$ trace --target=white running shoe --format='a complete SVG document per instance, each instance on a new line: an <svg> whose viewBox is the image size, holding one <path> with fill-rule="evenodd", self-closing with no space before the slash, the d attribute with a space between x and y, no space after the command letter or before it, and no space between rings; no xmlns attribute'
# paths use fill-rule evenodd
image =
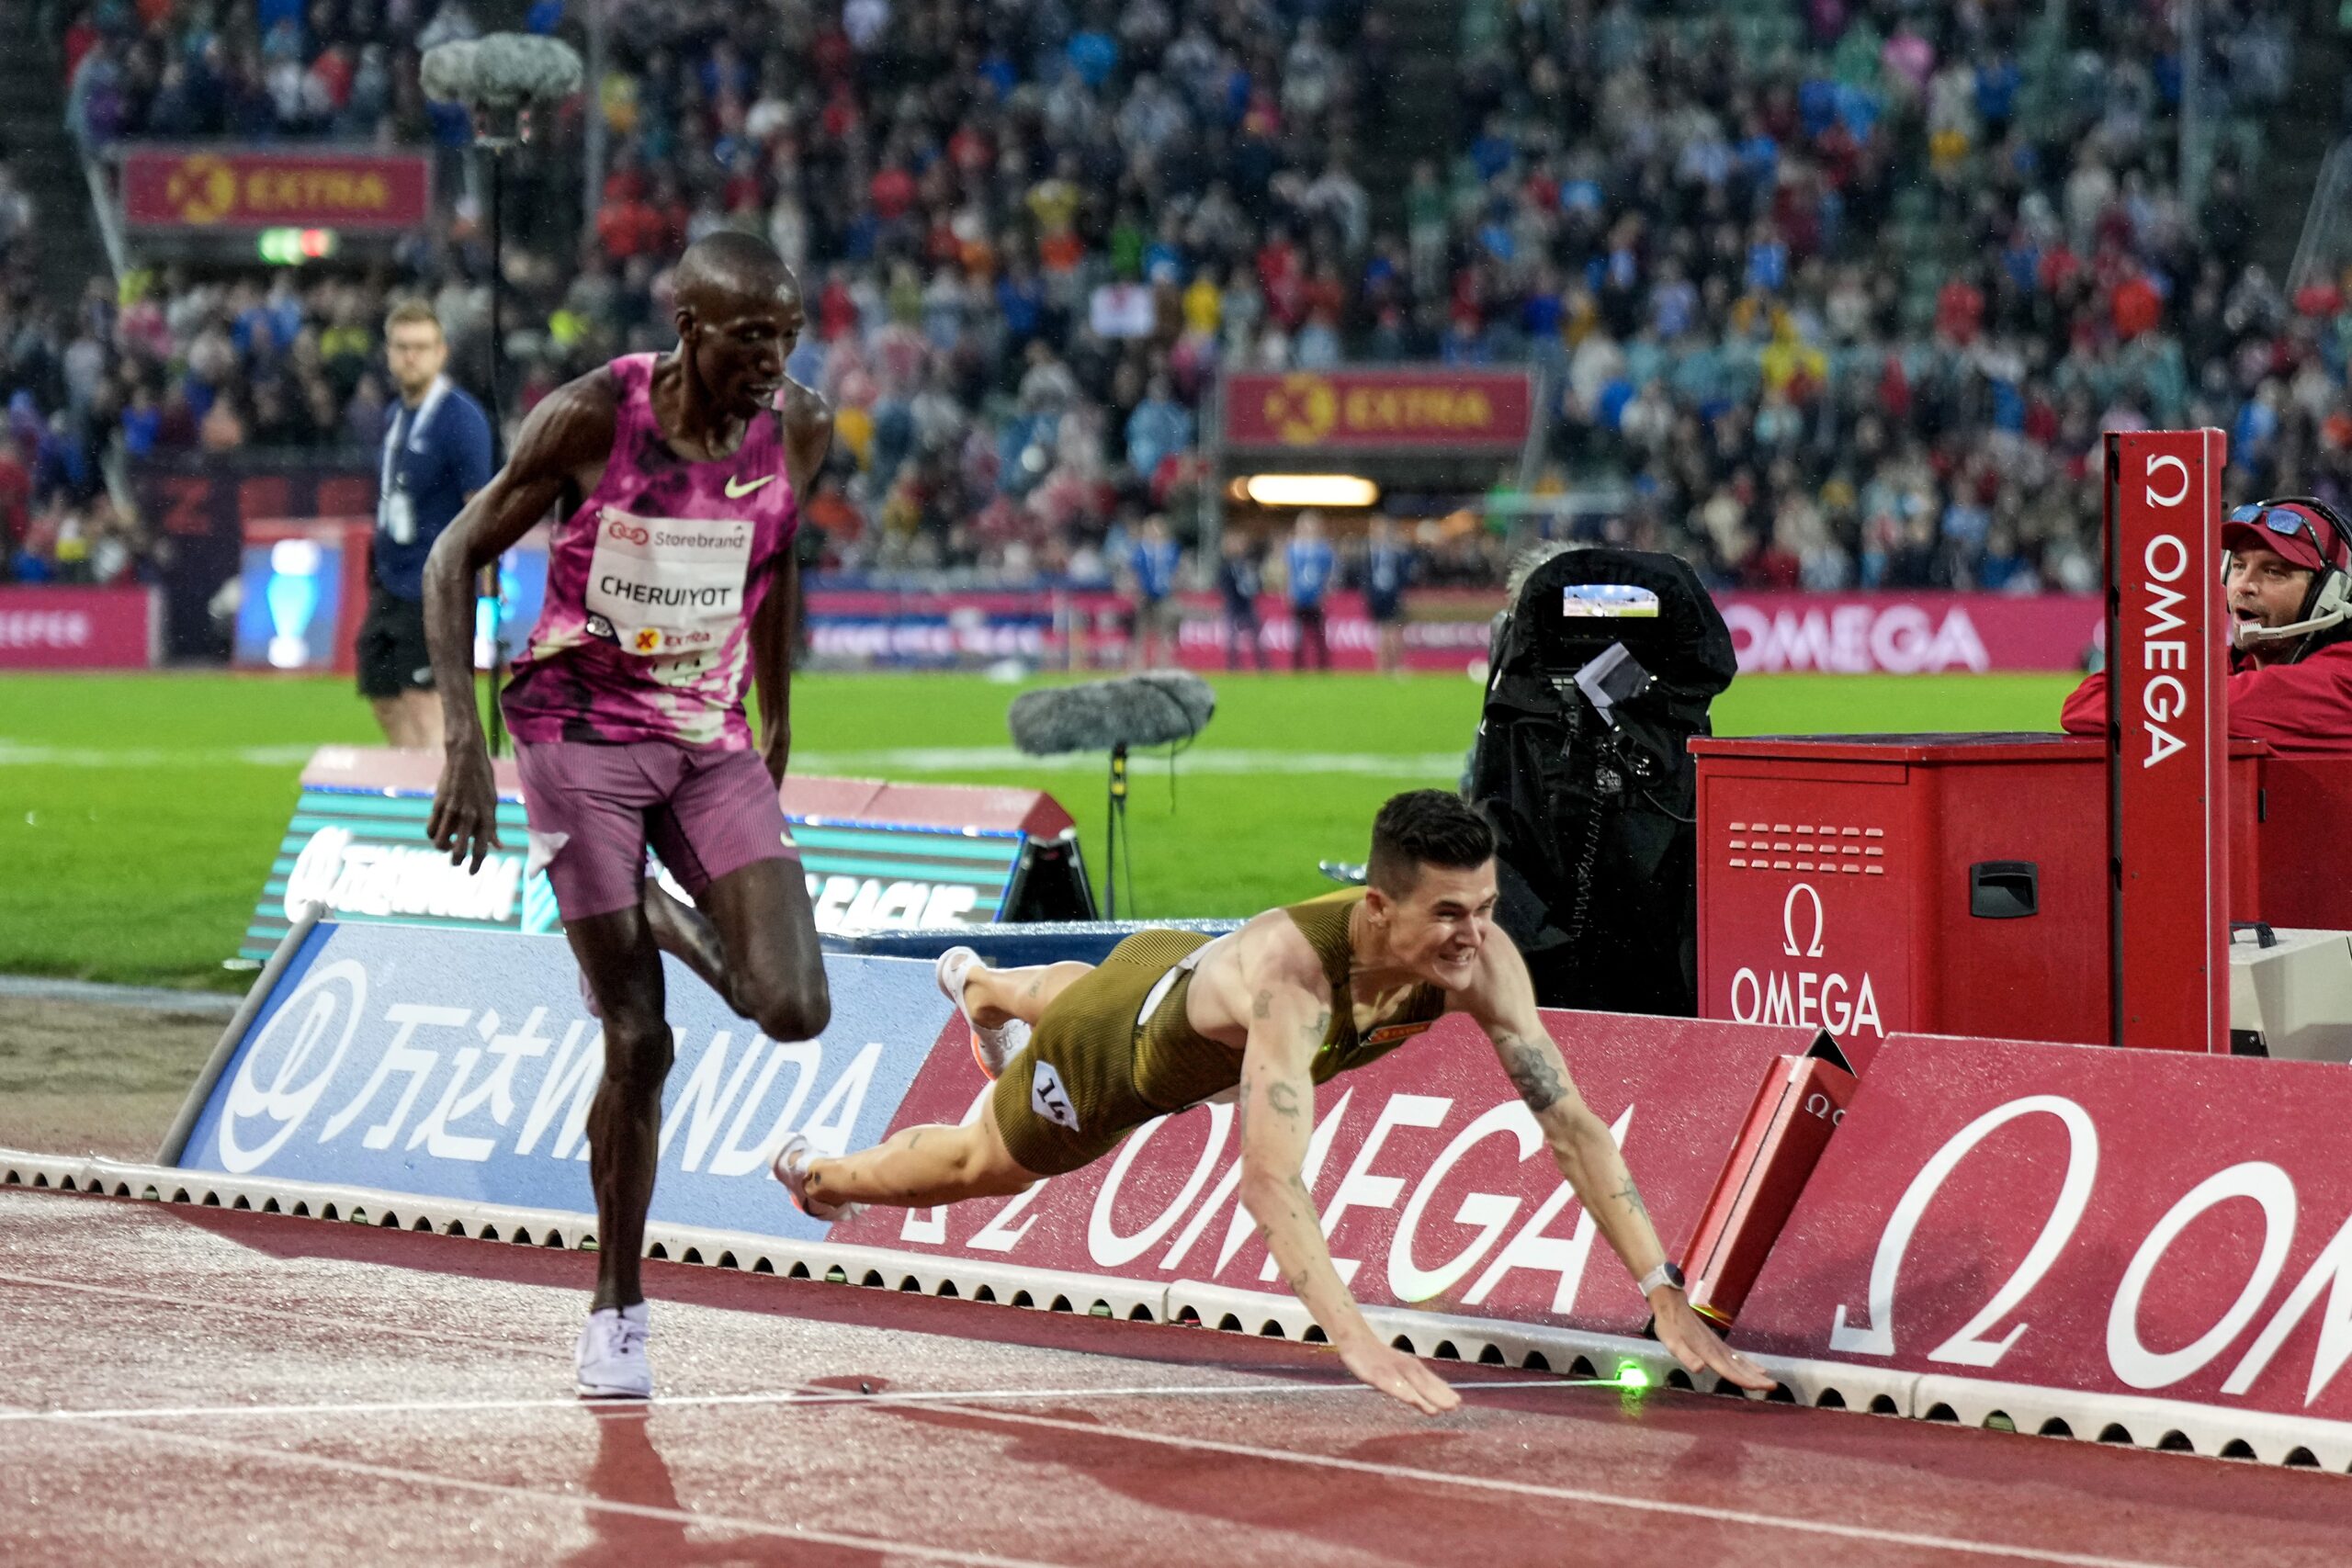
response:
<svg viewBox="0 0 2352 1568"><path fill-rule="evenodd" d="M934 971L940 989L965 1017L969 1027L974 1059L985 1076L992 1082L1001 1077L1007 1064L1029 1043L1032 1026L1018 1018L1009 1018L1005 1023L992 1028L978 1025L965 1003L964 993L972 967L980 962L978 953L968 946L954 946L940 955Z"/></svg>
<svg viewBox="0 0 2352 1568"><path fill-rule="evenodd" d="M807 1190L807 1168L817 1151L805 1135L796 1133L787 1137L772 1162L772 1173L786 1187L797 1207L810 1217L827 1224L842 1222L860 1213L864 1205L853 1202L828 1203L811 1199Z"/></svg>
<svg viewBox="0 0 2352 1568"><path fill-rule="evenodd" d="M607 1308L592 1312L579 1337L575 1354L577 1391L582 1397L650 1399L653 1388L646 1349L650 1332L648 1303L641 1302L627 1308Z"/></svg>

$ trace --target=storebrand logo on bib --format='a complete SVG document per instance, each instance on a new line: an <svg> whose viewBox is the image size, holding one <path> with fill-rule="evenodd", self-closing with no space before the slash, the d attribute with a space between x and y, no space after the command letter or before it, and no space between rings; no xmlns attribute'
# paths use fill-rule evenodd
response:
<svg viewBox="0 0 2352 1568"><path fill-rule="evenodd" d="M584 596L584 609L607 622L623 649L645 657L718 647L741 622L753 527L747 520L641 518L608 509L598 534Z"/></svg>

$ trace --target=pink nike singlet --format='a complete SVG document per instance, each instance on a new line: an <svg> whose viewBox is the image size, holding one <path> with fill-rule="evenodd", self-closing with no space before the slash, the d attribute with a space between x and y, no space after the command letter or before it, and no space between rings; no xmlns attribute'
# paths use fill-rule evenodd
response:
<svg viewBox="0 0 2352 1568"><path fill-rule="evenodd" d="M519 742L663 742L743 750L752 744L742 700L750 657L750 623L766 595L778 554L788 548L799 518L777 418L753 419L734 456L708 462L688 461L669 449L651 407L652 354L616 358L609 367L619 392L612 452L598 487L552 534L544 607L502 699L509 729Z"/></svg>

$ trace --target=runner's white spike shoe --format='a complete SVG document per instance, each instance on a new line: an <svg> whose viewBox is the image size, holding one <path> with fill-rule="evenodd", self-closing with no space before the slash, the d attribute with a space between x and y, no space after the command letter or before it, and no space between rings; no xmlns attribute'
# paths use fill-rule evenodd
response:
<svg viewBox="0 0 2352 1568"><path fill-rule="evenodd" d="M807 1191L807 1167L817 1152L805 1135L796 1133L787 1137L772 1162L772 1173L786 1187L797 1207L810 1217L825 1224L838 1223L856 1215L865 1205L854 1203L828 1203L810 1199Z"/></svg>
<svg viewBox="0 0 2352 1568"><path fill-rule="evenodd" d="M1018 1018L1011 1018L1001 1025L990 1028L979 1025L965 1004L964 994L971 968L980 961L977 953L968 946L956 946L940 954L935 972L940 989L964 1015L969 1026L974 1059L990 1082L1000 1077L1007 1064L1028 1043L1032 1026Z"/></svg>
<svg viewBox="0 0 2352 1568"><path fill-rule="evenodd" d="M577 1391L582 1397L650 1399L653 1388L646 1349L650 1332L648 1303L641 1302L627 1308L605 1308L592 1313L580 1336L575 1353Z"/></svg>

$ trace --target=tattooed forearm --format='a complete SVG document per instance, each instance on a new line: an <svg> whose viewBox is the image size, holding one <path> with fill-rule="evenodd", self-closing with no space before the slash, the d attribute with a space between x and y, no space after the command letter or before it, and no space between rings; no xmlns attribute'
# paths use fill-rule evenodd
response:
<svg viewBox="0 0 2352 1568"><path fill-rule="evenodd" d="M1541 1113L1561 1100L1566 1090L1548 1052L1507 1034L1497 1041L1506 1070L1517 1092L1532 1111Z"/></svg>
<svg viewBox="0 0 2352 1568"><path fill-rule="evenodd" d="M1648 1217L1645 1203L1629 1173L1623 1188L1613 1195L1634 1213L1646 1221Z"/></svg>
<svg viewBox="0 0 2352 1568"><path fill-rule="evenodd" d="M1269 990L1261 989L1255 994L1252 1005L1252 1020L1262 1021L1268 1019L1272 1011L1272 993Z"/></svg>
<svg viewBox="0 0 2352 1568"><path fill-rule="evenodd" d="M1276 1112L1295 1121L1300 1113L1299 1098L1295 1086L1288 1081L1277 1081L1267 1087L1266 1100Z"/></svg>

